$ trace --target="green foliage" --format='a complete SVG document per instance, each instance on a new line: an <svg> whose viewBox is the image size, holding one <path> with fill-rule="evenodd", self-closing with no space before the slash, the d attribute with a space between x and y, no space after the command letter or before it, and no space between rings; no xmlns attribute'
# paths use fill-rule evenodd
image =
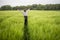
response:
<svg viewBox="0 0 60 40"><path fill-rule="evenodd" d="M1 7L1 10L11 10L13 8L9 5L5 5Z"/></svg>
<svg viewBox="0 0 60 40"><path fill-rule="evenodd" d="M42 11L38 10L40 11L35 10L31 10L30 12L29 10L28 19L28 27L30 35L30 40L60 40L60 11ZM22 13L18 11L0 11L0 40L23 40L24 39L23 35L24 37L24 28L23 30L24 26L24 19Z"/></svg>
<svg viewBox="0 0 60 40"><path fill-rule="evenodd" d="M26 9L37 10L60 10L60 4L48 4L44 5L40 4L35 4L31 5L23 6L18 6L12 7L9 5L7 5L1 6L0 10L18 10L16 9L22 10Z"/></svg>

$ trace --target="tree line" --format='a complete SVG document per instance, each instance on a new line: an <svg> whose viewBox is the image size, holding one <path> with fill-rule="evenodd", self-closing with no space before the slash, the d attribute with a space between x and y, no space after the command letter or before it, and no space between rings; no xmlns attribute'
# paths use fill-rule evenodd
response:
<svg viewBox="0 0 60 40"><path fill-rule="evenodd" d="M33 4L33 5L21 6L17 6L13 7L9 5L5 5L0 7L0 10L19 10L17 9L21 10L25 9L38 10L60 10L60 4L48 4L44 5L40 4Z"/></svg>

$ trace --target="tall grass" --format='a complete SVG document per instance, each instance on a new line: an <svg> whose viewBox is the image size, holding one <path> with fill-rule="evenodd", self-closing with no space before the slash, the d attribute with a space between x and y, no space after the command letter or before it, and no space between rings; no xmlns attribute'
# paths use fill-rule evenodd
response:
<svg viewBox="0 0 60 40"><path fill-rule="evenodd" d="M41 11L35 10L31 10L30 12L29 10L28 19L28 27L30 35L30 40L60 40L60 11ZM24 18L21 12L17 11L0 11L0 40L24 40L24 36L23 38L24 34Z"/></svg>

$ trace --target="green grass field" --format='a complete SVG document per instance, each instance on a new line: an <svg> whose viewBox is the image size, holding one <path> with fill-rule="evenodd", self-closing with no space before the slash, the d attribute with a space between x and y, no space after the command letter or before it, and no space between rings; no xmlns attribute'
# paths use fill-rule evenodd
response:
<svg viewBox="0 0 60 40"><path fill-rule="evenodd" d="M30 12L29 10L28 19L28 27L30 35L30 40L60 40L60 11L45 11L35 10L31 10ZM0 40L24 40L23 36L24 32L24 18L22 13L18 11L0 11Z"/></svg>

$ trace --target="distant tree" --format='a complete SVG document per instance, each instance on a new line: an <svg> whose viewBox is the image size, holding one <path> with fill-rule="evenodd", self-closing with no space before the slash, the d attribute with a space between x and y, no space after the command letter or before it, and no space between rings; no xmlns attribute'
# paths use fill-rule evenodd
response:
<svg viewBox="0 0 60 40"><path fill-rule="evenodd" d="M24 6L20 6L20 8L19 6L20 10L26 9L28 7Z"/></svg>
<svg viewBox="0 0 60 40"><path fill-rule="evenodd" d="M9 5L5 5L1 7L1 10L11 10L13 8Z"/></svg>
<svg viewBox="0 0 60 40"><path fill-rule="evenodd" d="M44 9L47 10L60 10L60 4L46 4Z"/></svg>
<svg viewBox="0 0 60 40"><path fill-rule="evenodd" d="M37 4L37 10L43 10L44 9L44 5L39 4L38 6Z"/></svg>
<svg viewBox="0 0 60 40"><path fill-rule="evenodd" d="M26 7L27 9L31 9L31 5L27 5Z"/></svg>
<svg viewBox="0 0 60 40"><path fill-rule="evenodd" d="M25 9L38 10L60 10L60 4L48 4L44 5L40 4L35 4L31 5L23 6L18 6L12 7L9 5L7 5L1 6L0 10L17 10L17 9L21 10Z"/></svg>
<svg viewBox="0 0 60 40"><path fill-rule="evenodd" d="M18 10L16 9L22 10L28 7L24 6L17 6L12 8L14 9L12 10Z"/></svg>
<svg viewBox="0 0 60 40"><path fill-rule="evenodd" d="M1 6L0 9L1 11Z"/></svg>
<svg viewBox="0 0 60 40"><path fill-rule="evenodd" d="M31 7L32 10L36 10L37 8L37 4L33 4Z"/></svg>
<svg viewBox="0 0 60 40"><path fill-rule="evenodd" d="M13 7L12 9L15 10L19 9L19 6L15 6L17 7Z"/></svg>
<svg viewBox="0 0 60 40"><path fill-rule="evenodd" d="M56 10L60 10L60 4L56 4Z"/></svg>

